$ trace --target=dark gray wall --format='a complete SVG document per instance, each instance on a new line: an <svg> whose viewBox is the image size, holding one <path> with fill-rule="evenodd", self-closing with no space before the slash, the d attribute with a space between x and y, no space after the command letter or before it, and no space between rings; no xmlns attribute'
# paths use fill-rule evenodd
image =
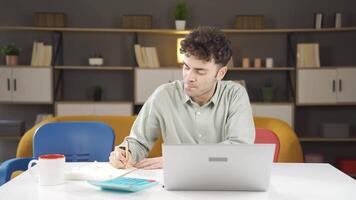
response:
<svg viewBox="0 0 356 200"><path fill-rule="evenodd" d="M196 0L188 2L189 16L187 24L189 29L201 25L208 25L223 28L233 28L235 15L264 14L266 28L312 28L314 23L314 13L319 12L324 13L324 27L333 27L333 14L340 11L343 15L343 26L356 26L356 0L271 0L267 1L257 0ZM8 1L0 0L0 26L33 26L33 12L39 11L58 12L67 13L69 27L94 27L119 28L121 24L121 16L125 14L148 14L153 16L153 28L174 28L173 12L174 6L179 1L155 0L133 0L129 1L117 0L81 0L71 1L37 0L33 1L23 0L14 0ZM64 65L85 65L89 55L98 52L103 54L106 65L135 65L132 47L134 39L133 34L93 33L64 33ZM95 72L79 72L74 70L64 72L64 98L68 100L81 100L90 99L90 93L94 85L98 83L103 85L107 92L104 96L104 100L119 100L128 101L133 100L132 74L128 72L121 73L115 72L101 72L99 77L94 78ZM287 66L287 41L286 34L239 34L229 35L232 41L235 65L241 65L241 57L273 57L277 66ZM292 35L292 48L298 42L320 42L321 65L356 65L356 33L318 33L296 34ZM279 92L276 98L280 101L290 100L290 96L286 97L282 94L289 93L285 72L270 73L230 72L226 77L230 79L246 79L252 101L259 101L259 87L270 80L278 87ZM9 42L16 42L22 49L20 60L20 64L30 64L33 40L51 42L51 33L27 32L0 32L0 47ZM141 44L146 45L157 46L162 66L176 66L176 40L177 36L140 34L138 39ZM0 119L21 119L27 121L26 128L31 127L37 113L52 111L52 106L44 105L22 105L0 104ZM316 128L309 123L302 121L305 115L316 118L320 115L324 115L324 111L309 110L302 108L297 114L297 126L301 127L298 131L314 132ZM354 115L341 109L338 113L342 115L347 114L349 122ZM0 56L0 65L4 63L4 59ZM116 89L109 86L113 85L118 86ZM317 122L322 123L323 119Z"/></svg>

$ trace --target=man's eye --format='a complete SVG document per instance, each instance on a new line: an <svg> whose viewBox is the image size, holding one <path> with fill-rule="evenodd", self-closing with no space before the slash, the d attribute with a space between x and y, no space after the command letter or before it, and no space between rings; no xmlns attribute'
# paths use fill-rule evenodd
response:
<svg viewBox="0 0 356 200"><path fill-rule="evenodd" d="M198 69L197 74L202 75L206 74L205 73L205 71L199 70Z"/></svg>

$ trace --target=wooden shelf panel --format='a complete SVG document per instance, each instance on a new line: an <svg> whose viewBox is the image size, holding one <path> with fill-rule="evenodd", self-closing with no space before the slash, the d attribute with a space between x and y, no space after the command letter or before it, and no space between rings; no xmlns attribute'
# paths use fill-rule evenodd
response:
<svg viewBox="0 0 356 200"><path fill-rule="evenodd" d="M0 140L19 140L22 138L19 136L0 136Z"/></svg>
<svg viewBox="0 0 356 200"><path fill-rule="evenodd" d="M0 67L4 67L19 68L51 68L48 66L36 66L36 67L29 65L20 65L14 66L0 65Z"/></svg>
<svg viewBox="0 0 356 200"><path fill-rule="evenodd" d="M128 66L56 66L53 68L57 69L70 70L103 70L126 71L131 71L135 68L134 67Z"/></svg>
<svg viewBox="0 0 356 200"><path fill-rule="evenodd" d="M294 106L294 103L292 102L251 102L251 105L266 105L266 106L270 105L274 106L272 105L282 105L280 106L284 105L283 106L287 105L290 106Z"/></svg>
<svg viewBox="0 0 356 200"><path fill-rule="evenodd" d="M192 30L186 30L180 31L173 29L133 29L111 28L106 28L84 27L43 27L21 26L0 26L0 31L51 31L74 32L101 32L136 33L161 34L184 35L188 34ZM307 33L330 32L343 32L356 31L356 27L346 27L342 28L324 28L320 29L310 28L295 28L273 29L222 29L223 32L228 33Z"/></svg>
<svg viewBox="0 0 356 200"><path fill-rule="evenodd" d="M344 138L331 138L315 137L301 137L298 139L302 142L356 142L356 137Z"/></svg>
<svg viewBox="0 0 356 200"><path fill-rule="evenodd" d="M129 101L98 101L82 100L77 100L79 101L74 100L70 100L66 101L67 100L62 100L60 101L55 101L55 104L61 103L62 104L94 104L92 103L99 104L133 104L133 102Z"/></svg>
<svg viewBox="0 0 356 200"><path fill-rule="evenodd" d="M293 71L296 69L292 67L282 67L266 68L252 68L254 67L246 68L239 67L235 67L233 68L228 68L229 71Z"/></svg>
<svg viewBox="0 0 356 200"><path fill-rule="evenodd" d="M329 106L356 106L356 102L351 102L353 103L296 103L296 106L302 107L303 106L311 106L309 107L316 106L326 107Z"/></svg>

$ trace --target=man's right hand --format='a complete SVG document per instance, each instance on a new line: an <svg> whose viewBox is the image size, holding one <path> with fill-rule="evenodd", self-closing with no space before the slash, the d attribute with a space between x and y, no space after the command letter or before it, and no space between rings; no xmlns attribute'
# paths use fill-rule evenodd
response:
<svg viewBox="0 0 356 200"><path fill-rule="evenodd" d="M119 148L119 146L116 146L114 151L111 152L109 157L109 161L111 165L115 168L129 168L133 166L131 153L129 152L127 157L125 150Z"/></svg>

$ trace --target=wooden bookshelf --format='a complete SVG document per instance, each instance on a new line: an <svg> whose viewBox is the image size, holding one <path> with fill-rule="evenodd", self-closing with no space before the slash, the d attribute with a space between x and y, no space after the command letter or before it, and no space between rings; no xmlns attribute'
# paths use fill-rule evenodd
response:
<svg viewBox="0 0 356 200"><path fill-rule="evenodd" d="M356 142L356 137L344 138L331 138L315 137L301 137L299 138L300 142Z"/></svg>
<svg viewBox="0 0 356 200"><path fill-rule="evenodd" d="M135 68L134 67L128 66L55 66L54 69L72 70L104 70L121 71L131 71Z"/></svg>
<svg viewBox="0 0 356 200"><path fill-rule="evenodd" d="M183 30L183 31L172 29L129 29L115 28L83 27L44 27L22 26L0 26L0 31L51 31L74 32L106 32L110 33L111 32L116 33L114 32L123 33L137 33L158 34L187 35L191 30ZM341 28L324 28L320 29L310 28L294 28L272 29L222 29L223 32L228 33L312 33L335 32L345 32L356 31L356 27L345 27Z"/></svg>
<svg viewBox="0 0 356 200"><path fill-rule="evenodd" d="M291 67L282 67L266 68L256 68L252 67L248 68L236 67L232 67L234 68L228 68L229 71L295 71L295 68Z"/></svg>
<svg viewBox="0 0 356 200"><path fill-rule="evenodd" d="M3 140L19 140L22 138L19 136L0 136L0 139Z"/></svg>

